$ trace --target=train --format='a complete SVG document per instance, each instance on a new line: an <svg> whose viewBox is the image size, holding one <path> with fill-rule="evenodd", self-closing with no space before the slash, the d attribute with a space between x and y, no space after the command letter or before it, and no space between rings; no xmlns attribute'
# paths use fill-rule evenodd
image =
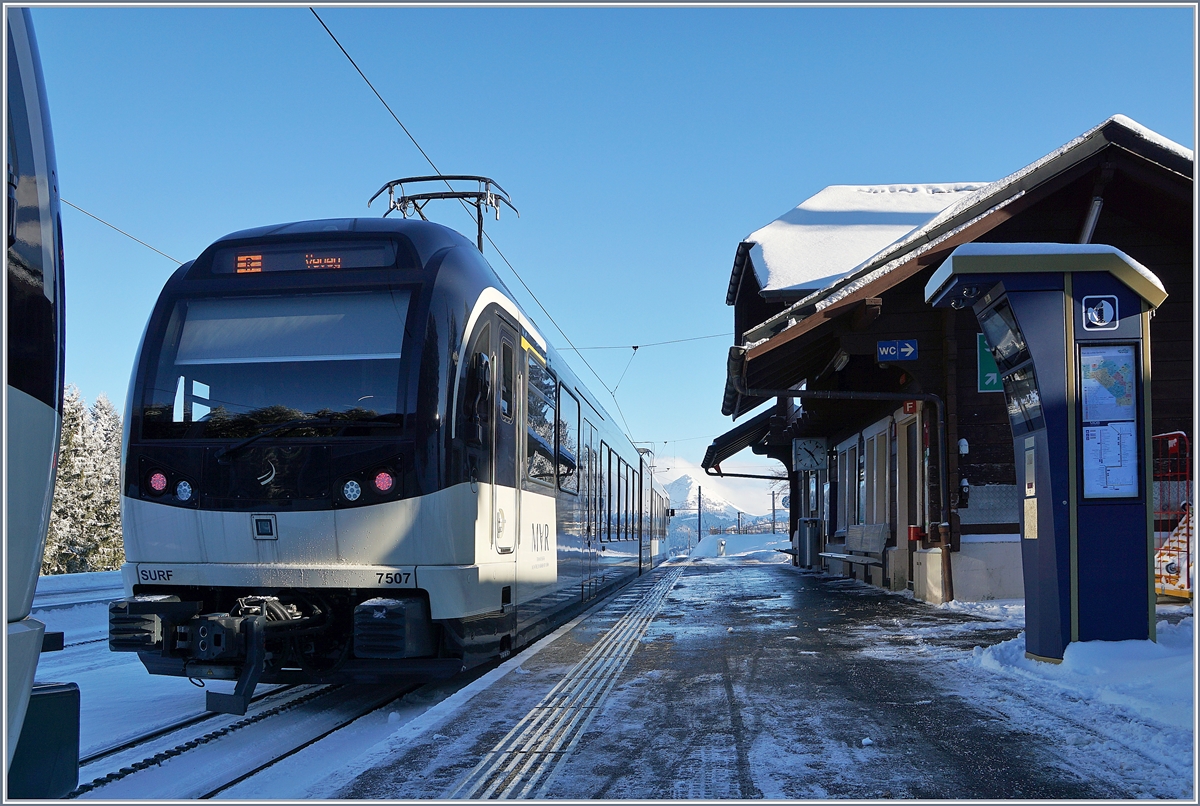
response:
<svg viewBox="0 0 1200 806"><path fill-rule="evenodd" d="M482 254L482 216L478 243L426 218L386 217L292 222L235 232L218 239L169 277L149 317L132 373L125 412L121 479L125 598L109 605L109 649L137 653L149 673L234 682L232 693L206 691L208 710L242 715L258 683L319 682L366 683L445 677L516 651L681 549L668 544L669 500L653 477L653 455L633 444L523 309Z"/></svg>
<svg viewBox="0 0 1200 806"><path fill-rule="evenodd" d="M64 395L65 304L64 263L57 168L44 81L30 11L24 8L6 8L8 157L7 212L7 328L8 344L6 382L6 590L7 604L6 669L7 673L6 746L7 796L23 798L62 797L77 784L79 724L79 692L76 684L36 682L40 653L63 648L63 633L47 632L44 624L30 616L46 540L55 481Z"/></svg>

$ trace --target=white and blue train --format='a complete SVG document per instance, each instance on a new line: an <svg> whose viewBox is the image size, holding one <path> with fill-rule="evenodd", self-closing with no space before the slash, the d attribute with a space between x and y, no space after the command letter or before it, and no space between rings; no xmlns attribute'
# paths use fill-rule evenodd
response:
<svg viewBox="0 0 1200 806"><path fill-rule="evenodd" d="M18 798L52 798L65 796L77 783L79 720L79 692L76 684L35 682L41 651L63 648L63 633L47 633L43 623L30 617L38 577L41 569L55 483L63 404L65 326L64 265L57 168L41 64L29 9L6 7L7 71L7 274L6 455L6 642L6 744L7 796Z"/></svg>
<svg viewBox="0 0 1200 806"><path fill-rule="evenodd" d="M668 501L653 479L650 458L637 450L518 305L475 245L451 229L426 221L382 218L309 221L242 231L221 238L175 272L161 293L144 333L127 398L123 452L124 599L110 605L110 648L137 652L150 673L238 681L233 694L208 693L209 709L242 714L257 682L378 681L403 676L440 677L509 653L569 619L588 603L669 557Z"/></svg>

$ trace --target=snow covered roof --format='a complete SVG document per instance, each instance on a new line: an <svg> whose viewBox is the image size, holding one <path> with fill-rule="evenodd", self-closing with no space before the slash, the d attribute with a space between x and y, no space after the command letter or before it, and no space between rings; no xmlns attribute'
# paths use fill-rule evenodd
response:
<svg viewBox="0 0 1200 806"><path fill-rule="evenodd" d="M764 297L818 290L845 276L881 250L932 220L937 214L983 187L982 182L909 185L829 186L746 238L738 257L748 256ZM743 267L736 260L730 290L733 296Z"/></svg>
<svg viewBox="0 0 1200 806"><path fill-rule="evenodd" d="M1174 170L1192 175L1193 151L1160 135L1123 115L1115 115L1027 166L997 181L956 196L951 203L933 215L923 224L896 239L853 267L849 272L830 279L825 285L746 333L745 346L752 346L803 321L798 310L807 308L818 312L838 302L918 256L936 247L976 222L985 218L1024 195L1027 190L1043 181L1046 174L1053 175L1080 161L1110 143L1117 143L1149 157Z"/></svg>

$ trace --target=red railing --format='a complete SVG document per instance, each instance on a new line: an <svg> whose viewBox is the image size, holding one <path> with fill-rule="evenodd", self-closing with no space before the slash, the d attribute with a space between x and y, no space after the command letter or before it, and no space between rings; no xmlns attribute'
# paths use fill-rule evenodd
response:
<svg viewBox="0 0 1200 806"><path fill-rule="evenodd" d="M1184 432L1172 432L1153 436L1153 465L1155 556L1155 580L1158 593L1190 599L1192 594L1192 555L1193 533L1190 443Z"/></svg>

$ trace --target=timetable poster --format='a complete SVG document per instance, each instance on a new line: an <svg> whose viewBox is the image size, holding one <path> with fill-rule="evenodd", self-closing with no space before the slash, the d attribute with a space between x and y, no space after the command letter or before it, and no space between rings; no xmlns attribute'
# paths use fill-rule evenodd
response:
<svg viewBox="0 0 1200 806"><path fill-rule="evenodd" d="M1085 498L1134 497L1138 495L1137 372L1135 347L1131 345L1104 345L1080 347L1080 387L1083 413L1082 434L1083 493Z"/></svg>

